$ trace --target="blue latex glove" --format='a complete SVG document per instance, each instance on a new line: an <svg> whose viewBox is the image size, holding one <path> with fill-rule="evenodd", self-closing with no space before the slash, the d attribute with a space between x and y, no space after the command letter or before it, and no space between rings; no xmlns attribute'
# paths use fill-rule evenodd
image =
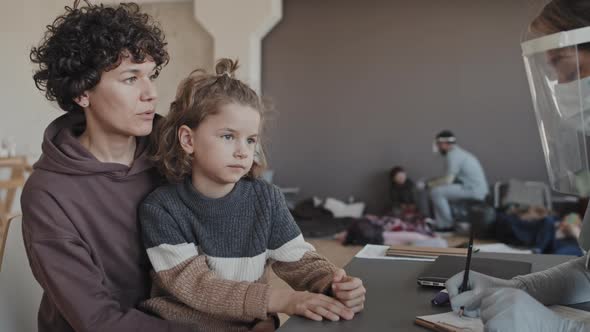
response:
<svg viewBox="0 0 590 332"><path fill-rule="evenodd" d="M515 280L505 280L485 275L474 271L470 271L468 281L467 290L461 293L460 288L462 287L464 271L459 273L447 280L445 286L448 291L453 311L458 312L461 307L465 307L464 314L470 317L479 317L479 295L486 290L492 288L517 288L522 287L522 283Z"/></svg>
<svg viewBox="0 0 590 332"><path fill-rule="evenodd" d="M536 332L576 332L589 331L590 327L587 323L565 319L550 310L542 304L537 301L524 291L512 288L492 288L484 291L477 296L477 301L472 302L473 306L468 309L475 310L475 306L479 306L481 314L481 318L484 324L484 330L492 332L501 331Z"/></svg>

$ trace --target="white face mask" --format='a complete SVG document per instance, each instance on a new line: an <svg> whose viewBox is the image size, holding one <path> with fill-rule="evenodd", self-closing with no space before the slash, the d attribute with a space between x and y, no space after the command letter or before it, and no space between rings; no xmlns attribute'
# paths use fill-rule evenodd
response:
<svg viewBox="0 0 590 332"><path fill-rule="evenodd" d="M580 80L576 80L569 83L557 84L555 87L555 99L562 118L567 125L576 129L576 130L590 134L590 77L585 78Z"/></svg>

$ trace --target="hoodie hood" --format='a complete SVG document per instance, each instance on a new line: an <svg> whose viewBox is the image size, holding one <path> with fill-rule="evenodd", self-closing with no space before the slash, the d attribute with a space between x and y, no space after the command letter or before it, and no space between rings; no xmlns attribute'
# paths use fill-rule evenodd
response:
<svg viewBox="0 0 590 332"><path fill-rule="evenodd" d="M102 175L123 180L126 177L134 175L150 169L154 166L149 157L149 136L137 138L137 144L134 161L131 167L121 164L100 162L80 143L77 137L84 131L86 123L84 114L80 112L70 112L57 118L49 125L45 131L42 146L42 154L39 160L33 165L34 169L44 170L56 173L81 176L88 175Z"/></svg>

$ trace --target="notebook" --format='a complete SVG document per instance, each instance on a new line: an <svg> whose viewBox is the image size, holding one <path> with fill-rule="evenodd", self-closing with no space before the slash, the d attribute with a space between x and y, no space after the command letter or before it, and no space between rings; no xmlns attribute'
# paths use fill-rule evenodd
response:
<svg viewBox="0 0 590 332"><path fill-rule="evenodd" d="M460 317L454 312L449 312L447 313L415 317L415 323L432 331L445 332L484 332L484 327L480 318ZM551 310L557 314L565 318L582 321L590 321L590 312L563 306L556 305L548 307Z"/></svg>
<svg viewBox="0 0 590 332"><path fill-rule="evenodd" d="M406 246L402 245L390 246L385 254L388 256L413 257L414 258L436 258L441 255L458 256L466 257L467 253L467 248L449 248L427 247Z"/></svg>
<svg viewBox="0 0 590 332"><path fill-rule="evenodd" d="M480 318L472 318L464 316L460 317L456 312L449 312L447 313L415 317L415 323L432 331L445 332L467 331L474 332L484 331L484 326Z"/></svg>
<svg viewBox="0 0 590 332"><path fill-rule="evenodd" d="M444 283L451 277L465 269L465 258L463 257L441 255L422 273L418 277L417 281L419 285L427 286L444 287ZM471 263L471 270L502 279L510 279L518 275L523 275L531 272L531 263L525 262L496 259L473 257Z"/></svg>

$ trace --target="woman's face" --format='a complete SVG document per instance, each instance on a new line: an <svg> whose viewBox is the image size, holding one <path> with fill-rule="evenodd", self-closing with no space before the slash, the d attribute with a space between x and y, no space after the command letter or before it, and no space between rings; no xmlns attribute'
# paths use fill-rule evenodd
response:
<svg viewBox="0 0 590 332"><path fill-rule="evenodd" d="M118 67L103 73L97 86L85 93L88 104L84 109L88 125L97 127L108 134L120 136L145 136L151 134L157 98L154 81L157 77L156 64L150 60L140 63L134 63L130 57L124 57Z"/></svg>
<svg viewBox="0 0 590 332"><path fill-rule="evenodd" d="M582 50L578 48L576 52L576 47L568 47L559 49L553 50L547 52L547 61L552 68L554 68L557 77L558 83L567 83L590 76L590 51Z"/></svg>

